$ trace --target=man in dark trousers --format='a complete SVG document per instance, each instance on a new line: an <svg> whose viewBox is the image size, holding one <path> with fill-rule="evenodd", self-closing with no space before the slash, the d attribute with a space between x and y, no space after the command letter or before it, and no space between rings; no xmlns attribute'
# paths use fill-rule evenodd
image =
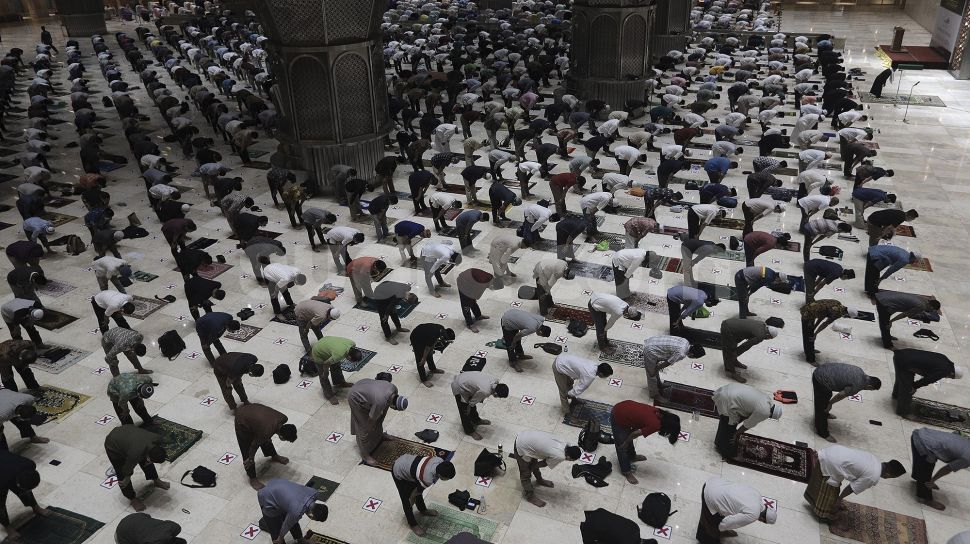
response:
<svg viewBox="0 0 970 544"><path fill-rule="evenodd" d="M748 367L738 361L738 357L759 343L770 338L776 338L784 324L782 319L775 317L771 317L764 321L733 318L722 321L720 329L722 342L722 353L725 372L734 380L744 384L747 380L737 371Z"/></svg>
<svg viewBox="0 0 970 544"><path fill-rule="evenodd" d="M821 299L803 305L800 309L802 327L803 347L806 359L812 366L817 366L815 344L817 336L837 320L844 317L856 318L858 314L853 310L847 309L840 301L833 299Z"/></svg>
<svg viewBox="0 0 970 544"><path fill-rule="evenodd" d="M399 332L409 332L411 329L403 328L397 310L397 305L403 302L415 306L418 302L418 296L411 292L411 286L404 283L389 281L384 281L375 288L371 296L367 297L374 306L378 314L382 330L388 343L395 345L399 343L393 336ZM393 322L395 329L391 330L389 322Z"/></svg>
<svg viewBox="0 0 970 544"><path fill-rule="evenodd" d="M896 338L891 335L892 324L896 321L906 318L922 319L926 321L934 317L938 319L941 306L940 301L921 295L891 291L879 291L875 296L878 323L884 348L893 349L893 342Z"/></svg>
<svg viewBox="0 0 970 544"><path fill-rule="evenodd" d="M876 377L869 376L858 366L847 364L830 362L816 368L812 375L814 410L814 421L816 432L819 436L835 444L836 439L830 435L828 425L829 419L836 419L830 412L834 404L863 390L877 390L881 388L881 380Z"/></svg>
<svg viewBox="0 0 970 544"><path fill-rule="evenodd" d="M103 442L108 459L114 470L121 492L136 512L144 511L147 507L136 495L131 481L135 466L140 466L147 480L151 480L156 488L166 490L170 488L170 483L160 479L154 464L166 461L166 451L161 445L162 439L160 435L131 424L125 424L110 431Z"/></svg>
<svg viewBox="0 0 970 544"><path fill-rule="evenodd" d="M875 295L879 288L880 283L908 265L918 262L922 256L918 253L898 246L880 244L870 246L867 254L864 283L865 292L871 297Z"/></svg>
<svg viewBox="0 0 970 544"><path fill-rule="evenodd" d="M895 378L892 397L896 402L896 413L908 419L913 419L911 415L913 397L917 389L930 385L944 378L955 379L961 379L964 373L964 368L956 364L945 355L941 353L916 349L899 349L894 351L893 358L895 373ZM915 380L916 375L922 376L920 380Z"/></svg>
<svg viewBox="0 0 970 544"><path fill-rule="evenodd" d="M41 26L41 33L40 38L42 44L48 46L55 54L59 54L59 50L54 46L52 34L47 30L45 26Z"/></svg>
<svg viewBox="0 0 970 544"><path fill-rule="evenodd" d="M148 375L135 373L123 373L112 378L107 387L107 396L112 403L119 420L124 424L132 424L133 420L130 413L129 405L147 425L152 422L153 418L148 412L143 400L152 397L156 385Z"/></svg>
<svg viewBox="0 0 970 544"><path fill-rule="evenodd" d="M569 216L556 223L557 257L563 260L575 260L575 248L573 244L574 240L586 230L586 221L583 217Z"/></svg>
<svg viewBox="0 0 970 544"><path fill-rule="evenodd" d="M265 486L257 492L257 499L262 515L258 526L269 534L274 544L283 544L287 533L291 534L297 542L302 542L304 535L299 524L300 519L304 514L312 521L323 522L328 518L328 508L324 501L324 495L316 489L281 478L274 478L267 482Z"/></svg>
<svg viewBox="0 0 970 544"><path fill-rule="evenodd" d="M39 506L32 492L40 483L40 476L33 461L27 458L4 450L0 450L0 502L0 525L6 530L8 539L13 542L20 542L20 536L19 531L11 525L6 506L6 500L8 492L16 495L26 507L30 507L37 516L49 517L52 513L47 509Z"/></svg>
<svg viewBox="0 0 970 544"><path fill-rule="evenodd" d="M224 312L212 312L204 315L197 319L195 328L201 344L201 349L211 364L216 360L211 350L213 345L221 356L227 352L219 339L228 331L238 331L241 326L239 321L235 320L232 315Z"/></svg>
<svg viewBox="0 0 970 544"><path fill-rule="evenodd" d="M844 269L839 263L822 258L815 258L805 262L803 269L805 285L806 304L812 302L821 289L839 279L846 280L854 279L856 274L853 269Z"/></svg>
<svg viewBox="0 0 970 544"><path fill-rule="evenodd" d="M919 214L915 209L905 211L897 209L883 209L871 213L866 219L868 239L868 245L871 247L878 244L880 239L884 239L891 238L899 226L905 222L910 222L918 218Z"/></svg>
<svg viewBox="0 0 970 544"><path fill-rule="evenodd" d="M507 385L501 383L496 379L480 371L465 371L456 375L451 384L452 393L455 397L463 430L466 434L477 440L482 440L482 436L476 430L479 425L490 425L490 421L480 417L476 407L489 397L493 396L497 398L507 398L509 394L509 389Z"/></svg>
<svg viewBox="0 0 970 544"><path fill-rule="evenodd" d="M459 302L466 325L472 332L479 333L476 322L490 318L482 314L478 301L495 278L492 274L477 268L470 268L461 272L457 277L456 282L459 295Z"/></svg>
<svg viewBox="0 0 970 544"><path fill-rule="evenodd" d="M232 411L236 411L236 403L233 397L233 389L239 397L239 402L244 405L249 403L248 397L242 381L244 375L256 378L261 377L265 371L263 365L259 364L256 356L248 353L236 352L229 352L218 357L212 364L213 371L225 401Z"/></svg>
<svg viewBox="0 0 970 544"><path fill-rule="evenodd" d="M27 390L35 390L41 388L29 366L37 359L37 351L33 342L24 340L10 339L0 343L0 382L5 389L19 391L14 375L15 370L20 376Z"/></svg>
<svg viewBox="0 0 970 544"><path fill-rule="evenodd" d="M182 530L181 526L174 521L155 519L143 512L128 514L119 522L115 532L115 540L117 544L186 544L187 541L183 538L178 537Z"/></svg>
<svg viewBox="0 0 970 544"><path fill-rule="evenodd" d="M418 524L414 514L412 505L416 507L421 515L430 517L439 515L436 510L428 509L423 499L422 492L436 483L439 479L447 481L453 478L456 473L454 465L440 457L436 456L421 457L411 454L404 454L397 458L392 467L392 476L401 499L407 521L412 531L416 536L423 536L427 531Z"/></svg>
<svg viewBox="0 0 970 544"><path fill-rule="evenodd" d="M435 351L442 352L456 339L455 331L442 325L433 323L424 323L417 326L411 333L410 342L415 358L420 381L427 387L432 387L426 368L430 370L432 374L443 374L444 370L436 368L433 355Z"/></svg>
<svg viewBox="0 0 970 544"><path fill-rule="evenodd" d="M258 491L264 488L264 484L258 479L255 466L255 453L260 449L265 457L270 457L272 461L284 465L288 464L289 459L278 454L273 444L272 439L274 435L287 442L294 442L297 438L297 429L295 425L288 423L287 416L278 411L264 405L256 403L250 403L237 408L235 412L235 430L240 453L243 457L243 464L252 488Z"/></svg>

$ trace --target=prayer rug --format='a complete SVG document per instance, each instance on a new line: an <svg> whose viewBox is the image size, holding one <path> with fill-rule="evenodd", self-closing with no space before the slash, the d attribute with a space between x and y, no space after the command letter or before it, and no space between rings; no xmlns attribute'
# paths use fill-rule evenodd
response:
<svg viewBox="0 0 970 544"><path fill-rule="evenodd" d="M203 435L203 431L195 429L179 424L158 416L155 416L150 425L145 425L141 427L162 437L161 446L166 450L166 462L173 462L180 456L189 450Z"/></svg>
<svg viewBox="0 0 970 544"><path fill-rule="evenodd" d="M921 271L929 272L933 272L930 260L922 256L916 263L908 264L905 268L907 269Z"/></svg>
<svg viewBox="0 0 970 544"><path fill-rule="evenodd" d="M189 186L172 183L167 185L169 185L176 189L182 194L184 195L194 190L194 188Z"/></svg>
<svg viewBox="0 0 970 544"><path fill-rule="evenodd" d="M360 361L354 362L343 360L340 363L341 367L344 372L355 372L360 370L376 356L376 352L357 347L363 353L363 357Z"/></svg>
<svg viewBox="0 0 970 544"><path fill-rule="evenodd" d="M264 161L251 160L248 164L243 164L240 166L247 168L257 169L264 170L269 170L271 167L271 163Z"/></svg>
<svg viewBox="0 0 970 544"><path fill-rule="evenodd" d="M745 433L738 439L738 452L735 458L727 461L728 463L749 468L769 474L801 482L807 483L815 462L816 452L810 448Z"/></svg>
<svg viewBox="0 0 970 544"><path fill-rule="evenodd" d="M20 151L11 149L4 148L0 148L0 157L4 157L20 153Z"/></svg>
<svg viewBox="0 0 970 544"><path fill-rule="evenodd" d="M437 189L447 193L459 195L465 195L465 188L463 185L453 184L445 184L445 189Z"/></svg>
<svg viewBox="0 0 970 544"><path fill-rule="evenodd" d="M797 168L791 168L785 167L787 168L778 168L771 172L772 174L781 175L793 176L797 176L799 172Z"/></svg>
<svg viewBox="0 0 970 544"><path fill-rule="evenodd" d="M153 274L142 271L137 271L132 274L132 279L142 282L150 282L158 278L158 275Z"/></svg>
<svg viewBox="0 0 970 544"><path fill-rule="evenodd" d="M487 541L493 536L497 528L497 523L482 516L467 512L461 512L450 507L432 503L431 507L438 511L438 516L430 517L423 517L420 524L426 531L425 535L420 537L411 532L405 540L413 544L445 544L460 533L468 533L477 538Z"/></svg>
<svg viewBox="0 0 970 544"><path fill-rule="evenodd" d="M660 396L654 398L654 406L691 413L696 411L702 416L714 418L718 418L718 414L712 398L714 391L689 385L663 380L662 387L669 392L666 397Z"/></svg>
<svg viewBox="0 0 970 544"><path fill-rule="evenodd" d="M644 208L640 207L630 206L618 206L612 211L616 215L627 217L644 217Z"/></svg>
<svg viewBox="0 0 970 544"><path fill-rule="evenodd" d="M197 270L198 276L211 280L229 270L233 265L222 263L214 262L210 264L201 266Z"/></svg>
<svg viewBox="0 0 970 544"><path fill-rule="evenodd" d="M908 237L916 237L914 227L907 225L899 225L896 229L895 234L899 236Z"/></svg>
<svg viewBox="0 0 970 544"><path fill-rule="evenodd" d="M42 218L52 223L54 227L58 227L76 219L78 217L59 213L47 211L41 215Z"/></svg>
<svg viewBox="0 0 970 544"><path fill-rule="evenodd" d="M68 325L79 319L76 317L56 310L45 308L43 317L40 321L36 322L37 326L50 331L56 330Z"/></svg>
<svg viewBox="0 0 970 544"><path fill-rule="evenodd" d="M374 221L372 215L366 214L357 218L350 221L353 223L370 226L374 226ZM387 224L389 227L396 223L398 219L397 218L387 217ZM364 201L362 201L362 208L367 210L367 206L363 206ZM453 210L459 213L463 210ZM452 210L448 210L446 213L446 218L448 215L448 211ZM390 229L392 235L393 233L393 229ZM450 220L454 218L453 217L448 219ZM458 216L455 213L454 216Z"/></svg>
<svg viewBox="0 0 970 544"><path fill-rule="evenodd" d="M34 405L38 412L46 417L45 422L60 419L67 416L71 412L92 398L83 394L43 384L35 395L36 399Z"/></svg>
<svg viewBox="0 0 970 544"><path fill-rule="evenodd" d="M679 227L675 227L667 225L665 225L659 228L658 233L661 234L673 236L680 236L688 234L688 229Z"/></svg>
<svg viewBox="0 0 970 544"><path fill-rule="evenodd" d="M295 315L295 311L293 307L286 307L282 313L275 316L271 321L285 324L295 326L299 326Z"/></svg>
<svg viewBox="0 0 970 544"><path fill-rule="evenodd" d="M412 441L394 436L390 436L390 438L384 439L373 452L373 456L377 463L374 467L390 471L397 458L404 454L412 454L420 456L427 456L434 455L442 458L446 461L450 461L454 457L454 452L429 445Z"/></svg>
<svg viewBox="0 0 970 544"><path fill-rule="evenodd" d="M563 304L557 304L557 306L551 310L546 318L547 321L568 324L573 319L579 320L590 327L594 326L591 313L587 307L582 307Z"/></svg>
<svg viewBox="0 0 970 544"><path fill-rule="evenodd" d="M592 278L611 282L614 281L613 268L609 266L575 260L569 263L569 269L575 276Z"/></svg>
<svg viewBox="0 0 970 544"><path fill-rule="evenodd" d="M45 206L55 208L61 208L77 201L76 199L72 199L61 197L51 197L45 204Z"/></svg>
<svg viewBox="0 0 970 544"><path fill-rule="evenodd" d="M256 159L270 153L270 151L256 150L249 150L249 155L251 159Z"/></svg>
<svg viewBox="0 0 970 544"><path fill-rule="evenodd" d="M41 354L39 354L36 360L30 366L49 373L58 374L91 354L91 352L76 349L58 344L51 343L52 348Z"/></svg>
<svg viewBox="0 0 970 544"><path fill-rule="evenodd" d="M654 267L665 272L678 273L683 273L682 258L671 257L661 256Z"/></svg>
<svg viewBox="0 0 970 544"><path fill-rule="evenodd" d="M929 542L925 520L843 500L845 509L836 522L829 525L829 529L833 534L861 542L865 544L925 544Z"/></svg>
<svg viewBox="0 0 970 544"><path fill-rule="evenodd" d="M125 164L117 163L106 161L99 161L99 170L102 174L111 172L125 167Z"/></svg>
<svg viewBox="0 0 970 544"><path fill-rule="evenodd" d="M252 325L241 324L239 330L235 331L225 331L224 338L241 342L247 342L258 334L263 329Z"/></svg>
<svg viewBox="0 0 970 544"><path fill-rule="evenodd" d="M198 239L187 245L187 248L193 249L197 249L201 250L206 248L218 242L219 241L215 239L207 238L203 237Z"/></svg>
<svg viewBox="0 0 970 544"><path fill-rule="evenodd" d="M719 332L687 327L678 335L687 339L693 344L697 344L709 349L722 349L722 340Z"/></svg>
<svg viewBox="0 0 970 544"><path fill-rule="evenodd" d="M598 360L641 368L644 368L643 353L643 344L618 340L613 340L609 341L615 346L614 352L609 353L601 351Z"/></svg>
<svg viewBox="0 0 970 544"><path fill-rule="evenodd" d="M458 238L457 227L447 227L436 233L440 236L456 239ZM473 239L479 235L481 231L474 228L471 232L471 238Z"/></svg>
<svg viewBox="0 0 970 544"><path fill-rule="evenodd" d="M601 215L596 215L595 218L597 227L602 226L605 221L605 216ZM580 213L569 211L567 211L566 217L571 217L583 219L584 215Z"/></svg>
<svg viewBox="0 0 970 544"><path fill-rule="evenodd" d="M304 485L316 489L318 493L324 495L318 500L327 501L335 491L339 485L339 483L317 476L312 476L308 482Z"/></svg>
<svg viewBox="0 0 970 544"><path fill-rule="evenodd" d="M586 242L589 243L593 243L597 244L605 240L609 241L609 251L618 251L625 248L626 244L626 240L625 235L612 233L599 232L591 237L587 237Z"/></svg>
<svg viewBox="0 0 970 544"><path fill-rule="evenodd" d="M914 398L912 406L912 416L919 422L954 430L960 431L964 433L970 433L970 409L963 407L925 399Z"/></svg>
<svg viewBox="0 0 970 544"><path fill-rule="evenodd" d="M713 297L723 300L738 300L737 289L732 286L719 285L706 282L698 282L697 288L705 292L709 298Z"/></svg>
<svg viewBox="0 0 970 544"><path fill-rule="evenodd" d="M20 544L81 544L90 538L105 525L102 522L76 513L49 505L50 516L44 517L35 515L18 528L21 535ZM4 539L4 543L10 542L9 539Z"/></svg>
<svg viewBox="0 0 970 544"><path fill-rule="evenodd" d="M167 305L167 302L157 299L138 296L137 295L133 297L132 303L135 305L135 311L130 316L130 317L143 320L166 305Z"/></svg>
<svg viewBox="0 0 970 544"><path fill-rule="evenodd" d="M591 420L597 421L600 425L602 429L612 432L610 418L613 405L603 403L589 400L583 402L573 404L569 411L563 419L563 423L573 427L584 428L587 422Z"/></svg>
<svg viewBox="0 0 970 544"><path fill-rule="evenodd" d="M633 292L631 297L627 298L626 302L638 309L645 312L657 313L665 315L669 314L667 300L665 295L654 295L646 293L637 292Z"/></svg>
<svg viewBox="0 0 970 544"><path fill-rule="evenodd" d="M345 541L339 540L322 534L316 533L312 531L308 531L304 539L307 542L311 544L350 544Z"/></svg>
<svg viewBox="0 0 970 544"><path fill-rule="evenodd" d="M256 236L264 237L272 239L276 239L278 237L282 235L282 233L267 231L262 229L258 229L255 235ZM234 234L227 239L234 240L238 240L238 237Z"/></svg>
<svg viewBox="0 0 970 544"><path fill-rule="evenodd" d="M53 298L59 297L77 288L76 286L56 280L48 280L45 285L36 287L36 292Z"/></svg>
<svg viewBox="0 0 970 544"><path fill-rule="evenodd" d="M711 254L710 257L717 259L740 262L745 262L745 256L743 251L737 250L726 249L726 250Z"/></svg>
<svg viewBox="0 0 970 544"><path fill-rule="evenodd" d="M400 318L405 318L413 311L420 302L412 304L401 299L394 307L395 314ZM366 299L361 303L356 304L354 308L376 313L377 311L373 301Z"/></svg>
<svg viewBox="0 0 970 544"><path fill-rule="evenodd" d="M883 94L879 98L866 91L858 91L860 101L864 103L874 103L900 105L941 107L947 107L940 97L932 95L893 95Z"/></svg>
<svg viewBox="0 0 970 544"><path fill-rule="evenodd" d="M558 245L556 241L550 239L542 238L533 244L530 249L539 251L556 253L557 251ZM575 252L580 246L576 244L573 244L573 251Z"/></svg>
<svg viewBox="0 0 970 544"><path fill-rule="evenodd" d="M721 228L735 230L742 230L745 223L743 219L733 218L729 218L722 218L714 219L710 224L711 226Z"/></svg>

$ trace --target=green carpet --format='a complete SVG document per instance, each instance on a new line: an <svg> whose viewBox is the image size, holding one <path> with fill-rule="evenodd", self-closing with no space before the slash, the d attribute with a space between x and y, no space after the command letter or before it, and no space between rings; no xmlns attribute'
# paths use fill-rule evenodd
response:
<svg viewBox="0 0 970 544"><path fill-rule="evenodd" d="M356 372L360 370L376 356L376 352L375 352L361 348L357 348L363 353L363 357L360 361L354 362L347 360L342 360L340 364L343 371L346 372Z"/></svg>
<svg viewBox="0 0 970 544"><path fill-rule="evenodd" d="M196 442L202 438L203 432L171 421L160 417L156 416L151 424L144 427L145 429L162 436L162 445L166 452L166 461L173 462L180 456L190 449Z"/></svg>
<svg viewBox="0 0 970 544"><path fill-rule="evenodd" d="M466 532L487 541L494 535L498 523L470 512L471 511L461 512L449 507L433 503L430 507L438 511L439 515L434 517L424 517L419 524L427 530L426 534L422 538L410 533L405 540L410 543L419 544L443 544L459 533Z"/></svg>
<svg viewBox="0 0 970 544"><path fill-rule="evenodd" d="M21 544L79 544L87 540L103 527L104 523L70 511L50 506L51 516L47 517L34 516L19 528L22 537ZM9 543L9 539L4 539L3 544Z"/></svg>

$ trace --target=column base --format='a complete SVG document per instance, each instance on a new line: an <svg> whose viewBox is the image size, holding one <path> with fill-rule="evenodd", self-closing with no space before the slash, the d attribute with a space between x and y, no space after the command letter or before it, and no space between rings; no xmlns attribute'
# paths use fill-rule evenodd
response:
<svg viewBox="0 0 970 544"><path fill-rule="evenodd" d="M69 37L89 37L96 34L103 34L107 33L103 11L98 13L80 14L59 14L61 21Z"/></svg>
<svg viewBox="0 0 970 544"><path fill-rule="evenodd" d="M610 105L610 109L614 111L623 109L625 102L632 99L643 100L645 95L645 89L643 80L618 80L591 78L573 78L567 74L567 91L584 100L593 99L603 100Z"/></svg>
<svg viewBox="0 0 970 544"><path fill-rule="evenodd" d="M278 150L287 160L287 167L308 171L317 182L316 193L322 196L333 196L332 180L327 179L331 165L344 164L354 167L362 179L369 179L373 176L377 162L385 156L385 137L382 133L361 138L353 142L339 143L281 143Z"/></svg>

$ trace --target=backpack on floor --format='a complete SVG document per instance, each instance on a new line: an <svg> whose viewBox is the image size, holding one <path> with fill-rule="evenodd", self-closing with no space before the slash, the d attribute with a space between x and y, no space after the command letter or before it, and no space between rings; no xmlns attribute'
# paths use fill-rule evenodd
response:
<svg viewBox="0 0 970 544"><path fill-rule="evenodd" d="M594 452L598 446L601 430L599 422L591 419L592 420L587 420L585 427L580 432L578 438L578 446L583 450L587 452Z"/></svg>
<svg viewBox="0 0 970 544"><path fill-rule="evenodd" d="M651 527L658 528L664 527L667 523L668 517L677 512L670 510L672 503L670 499L666 494L658 492L647 494L638 510L638 518Z"/></svg>
<svg viewBox="0 0 970 544"><path fill-rule="evenodd" d="M68 235L65 245L66 247L66 252L73 256L78 255L86 251L87 247L86 245L80 237L76 235Z"/></svg>
<svg viewBox="0 0 970 544"><path fill-rule="evenodd" d="M307 376L314 377L318 375L318 370L316 365L312 359L309 355L305 355L300 359L299 366L299 371L302 376Z"/></svg>
<svg viewBox="0 0 970 544"><path fill-rule="evenodd" d="M158 340L158 345L162 355L170 360L172 360L180 354L186 347L186 345L176 330L170 330L162 335Z"/></svg>
<svg viewBox="0 0 970 544"><path fill-rule="evenodd" d="M586 323L576 319L571 319L567 327L567 331L574 337L581 337L585 335L588 331L589 327Z"/></svg>
<svg viewBox="0 0 970 544"><path fill-rule="evenodd" d="M272 374L273 382L276 384L283 384L289 381L291 375L291 371L288 365L284 364L280 364L273 370Z"/></svg>
<svg viewBox="0 0 970 544"><path fill-rule="evenodd" d="M213 471L204 466L200 465L195 468L195 469L185 472L181 480L183 486L191 488L211 488L216 486L217 474ZM185 483L185 479L191 475L192 480L196 484L189 484Z"/></svg>

